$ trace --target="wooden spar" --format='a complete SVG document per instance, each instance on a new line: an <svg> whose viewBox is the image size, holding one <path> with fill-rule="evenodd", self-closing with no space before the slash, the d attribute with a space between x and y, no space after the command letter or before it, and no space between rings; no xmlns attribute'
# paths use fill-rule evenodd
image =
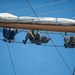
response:
<svg viewBox="0 0 75 75"><path fill-rule="evenodd" d="M29 24L21 23L7 22L0 22L0 27L13 28L25 29L34 30L44 30L51 31L64 32L75 32L75 25L73 26L65 26L54 24L56 25L48 25L34 24Z"/></svg>

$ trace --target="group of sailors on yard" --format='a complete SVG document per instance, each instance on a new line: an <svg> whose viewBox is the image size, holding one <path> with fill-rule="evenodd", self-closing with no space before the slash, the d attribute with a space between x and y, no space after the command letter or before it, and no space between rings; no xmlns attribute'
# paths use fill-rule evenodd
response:
<svg viewBox="0 0 75 75"><path fill-rule="evenodd" d="M28 39L29 39L30 42L37 45L41 45L43 43L48 43L50 39L51 41L51 38L49 38L45 37L47 36L41 36L41 34L39 32L35 33L34 34L34 30L30 30L27 34L25 38L25 40L23 40L23 43L26 44ZM9 43L13 41L14 43L15 39L15 35L18 33L18 29L8 28L10 29L4 28L3 29L3 37L4 37L3 41L7 42L8 40Z"/></svg>
<svg viewBox="0 0 75 75"><path fill-rule="evenodd" d="M35 34L34 30L30 30L26 35L25 39L23 41L24 45L25 43L26 45L28 38L30 42L37 45L41 45L43 43L47 43L52 39L47 37L48 36L42 36L39 31L36 33ZM10 44L13 40L14 43L15 39L15 35L18 33L18 29L8 28L10 29L4 28L3 29L3 37L4 37L3 41L7 42L7 40ZM75 36L70 36L70 39L67 35L67 33L65 33L64 42L64 47L67 48L75 48Z"/></svg>

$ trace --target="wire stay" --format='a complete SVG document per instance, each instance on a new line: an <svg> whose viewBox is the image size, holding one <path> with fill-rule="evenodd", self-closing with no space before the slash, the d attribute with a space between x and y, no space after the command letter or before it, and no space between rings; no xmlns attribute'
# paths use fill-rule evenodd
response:
<svg viewBox="0 0 75 75"><path fill-rule="evenodd" d="M58 53L62 59L66 66L72 75L72 72L70 68L61 54L56 46L52 40L51 41L53 44Z"/></svg>
<svg viewBox="0 0 75 75"><path fill-rule="evenodd" d="M39 18L38 17L38 16L34 10L30 2L28 1L30 0L26 0L33 12L37 18L41 25L41 22ZM39 31L38 29L37 32Z"/></svg>
<svg viewBox="0 0 75 75"><path fill-rule="evenodd" d="M54 47L54 45L44 44L40 45L36 45L39 46L45 46ZM23 42L22 42L14 42L12 43L23 44ZM55 46L58 47L63 47L65 46L57 45ZM27 44L31 44L33 43L27 42ZM1 38L0 41L3 41Z"/></svg>
<svg viewBox="0 0 75 75"><path fill-rule="evenodd" d="M64 1L60 1L49 3L45 4L33 7L34 8L41 8L42 7L51 5L60 3L70 1L68 0L62 0ZM25 10L30 10L32 8L22 8L24 9L20 9L8 11L5 12L17 12Z"/></svg>
<svg viewBox="0 0 75 75"><path fill-rule="evenodd" d="M71 75L74 75L75 73L75 68L74 66L73 74Z"/></svg>
<svg viewBox="0 0 75 75"><path fill-rule="evenodd" d="M37 14L38 16L42 16L43 15L55 13L67 11L75 10L75 8L69 8L67 9L59 10L48 12ZM29 16L33 16L35 15L31 15Z"/></svg>
<svg viewBox="0 0 75 75"><path fill-rule="evenodd" d="M10 58L11 62L14 73L14 75L16 75L16 73L14 65L11 54L10 49L8 43L7 44L8 51Z"/></svg>

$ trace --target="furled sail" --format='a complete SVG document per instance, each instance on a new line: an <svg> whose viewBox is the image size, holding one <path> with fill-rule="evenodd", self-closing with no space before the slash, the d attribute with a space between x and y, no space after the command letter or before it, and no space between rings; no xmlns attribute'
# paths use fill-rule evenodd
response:
<svg viewBox="0 0 75 75"><path fill-rule="evenodd" d="M7 13L0 13L0 27L15 28L24 29L39 30L55 31L62 32L75 32L75 20L66 18L61 18L47 17L37 17L39 18L35 17L25 16L20 16L20 17Z"/></svg>
<svg viewBox="0 0 75 75"><path fill-rule="evenodd" d="M14 22L25 23L29 23L42 24L54 24L58 25L56 24L67 25L71 25L75 24L75 20L67 18L62 18L48 17L38 17L37 19L37 17L23 16L18 17L18 16L13 15L9 13L0 13L0 22Z"/></svg>

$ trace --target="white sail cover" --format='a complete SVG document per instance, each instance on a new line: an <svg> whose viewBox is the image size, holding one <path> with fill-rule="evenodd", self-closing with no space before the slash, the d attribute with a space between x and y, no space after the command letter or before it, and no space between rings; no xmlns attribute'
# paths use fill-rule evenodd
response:
<svg viewBox="0 0 75 75"><path fill-rule="evenodd" d="M0 22L17 22L18 18L18 17L9 13L0 13Z"/></svg>
<svg viewBox="0 0 75 75"><path fill-rule="evenodd" d="M37 19L37 17L23 16L22 16L18 18L18 16L13 15L9 13L0 13L0 22L16 22L27 23L31 23L44 24L53 24L58 25L59 24L66 25L70 25L75 24L75 20L67 18L57 18L57 19L53 17L38 17Z"/></svg>
<svg viewBox="0 0 75 75"><path fill-rule="evenodd" d="M19 22L26 23L33 23L33 17L25 16L21 16L23 17L19 17Z"/></svg>
<svg viewBox="0 0 75 75"><path fill-rule="evenodd" d="M37 17L39 18L34 17L34 23L43 24L56 24L56 18L50 17Z"/></svg>
<svg viewBox="0 0 75 75"><path fill-rule="evenodd" d="M66 18L57 18L57 20L58 24L69 25L75 24L75 20L70 19Z"/></svg>

